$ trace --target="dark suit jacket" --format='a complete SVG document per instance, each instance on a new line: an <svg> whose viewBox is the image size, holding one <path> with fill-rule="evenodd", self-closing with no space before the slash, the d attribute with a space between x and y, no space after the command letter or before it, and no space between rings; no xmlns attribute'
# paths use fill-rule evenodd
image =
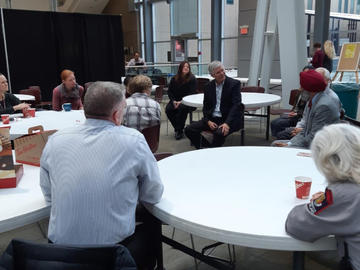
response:
<svg viewBox="0 0 360 270"><path fill-rule="evenodd" d="M224 123L228 124L232 132L238 130L244 126L244 106L241 102L240 81L233 79L229 77L226 77L223 87L222 91L220 109ZM206 121L211 120L216 104L216 87L215 80L213 80L205 86L204 95L203 108L204 120Z"/></svg>

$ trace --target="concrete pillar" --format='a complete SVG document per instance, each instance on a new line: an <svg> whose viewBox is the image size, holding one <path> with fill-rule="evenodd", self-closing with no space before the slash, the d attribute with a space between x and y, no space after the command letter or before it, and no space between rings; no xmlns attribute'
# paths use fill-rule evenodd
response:
<svg viewBox="0 0 360 270"><path fill-rule="evenodd" d="M271 0L273 1L277 1L277 8L278 24L279 36L280 58L281 69L282 89L282 97L281 106L287 108L291 107L288 103L291 90L299 87L299 73L307 63L306 50L306 35L305 31L306 27L305 20L305 12L304 1L294 0Z"/></svg>
<svg viewBox="0 0 360 270"><path fill-rule="evenodd" d="M222 28L222 1L220 0L211 0L211 59L212 61L216 60L221 61L221 47L222 40L221 42Z"/></svg>
<svg viewBox="0 0 360 270"><path fill-rule="evenodd" d="M257 3L256 16L254 30L254 34L252 42L251 56L250 63L249 74L248 79L249 77L248 86L258 86L258 81L261 64L263 50L264 40L264 35L269 1L267 0L258 0Z"/></svg>
<svg viewBox="0 0 360 270"><path fill-rule="evenodd" d="M153 30L152 9L152 1L150 0L144 0L143 9L143 20L144 26L143 24L144 30L145 60L147 62L154 62L153 37Z"/></svg>
<svg viewBox="0 0 360 270"><path fill-rule="evenodd" d="M314 34L314 38L313 43L318 42L322 44L328 39L329 29L329 21L330 9L331 1L329 0L316 0L315 9L315 15Z"/></svg>
<svg viewBox="0 0 360 270"><path fill-rule="evenodd" d="M50 4L50 10L53 11L57 11L57 0L49 0Z"/></svg>
<svg viewBox="0 0 360 270"><path fill-rule="evenodd" d="M266 93L268 92L271 75L272 68L274 56L275 54L277 34L277 12L276 1L270 0L270 5L268 15L268 19L264 39L264 46L262 60L261 73L261 77L260 86L264 88Z"/></svg>

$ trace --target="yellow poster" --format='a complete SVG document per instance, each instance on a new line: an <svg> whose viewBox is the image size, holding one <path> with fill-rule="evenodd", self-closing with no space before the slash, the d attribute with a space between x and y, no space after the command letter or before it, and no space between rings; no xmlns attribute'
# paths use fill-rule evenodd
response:
<svg viewBox="0 0 360 270"><path fill-rule="evenodd" d="M346 45L345 52L345 58L354 58L355 54L356 46L356 44L346 44L345 47Z"/></svg>

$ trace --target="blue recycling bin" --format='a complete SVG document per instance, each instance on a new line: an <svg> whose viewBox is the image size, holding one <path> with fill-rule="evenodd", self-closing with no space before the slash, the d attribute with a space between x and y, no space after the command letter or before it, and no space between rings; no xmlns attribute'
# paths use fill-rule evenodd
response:
<svg viewBox="0 0 360 270"><path fill-rule="evenodd" d="M358 102L358 97L360 86L359 84L353 83L333 83L331 87L337 95L338 95L343 107L345 111L345 115L346 115L354 119L356 119L357 114Z"/></svg>

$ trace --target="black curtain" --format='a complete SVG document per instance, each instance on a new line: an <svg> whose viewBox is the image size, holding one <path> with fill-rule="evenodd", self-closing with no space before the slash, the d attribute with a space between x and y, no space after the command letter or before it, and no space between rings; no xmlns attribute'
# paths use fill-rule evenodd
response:
<svg viewBox="0 0 360 270"><path fill-rule="evenodd" d="M52 89L61 83L60 74L63 69L69 69L74 71L78 83L83 86L85 82L101 80L120 82L122 77L125 73L124 62L122 27L121 16L49 12L16 10L4 10L4 19L6 30L6 37L10 67L11 80L13 93L32 85L40 85L42 92L43 100L50 100L52 96Z"/></svg>
<svg viewBox="0 0 360 270"><path fill-rule="evenodd" d="M0 60L1 58L0 65L0 73L4 74L7 78L8 76L6 68L6 62L5 53L4 44L3 31L1 23L0 24Z"/></svg>

